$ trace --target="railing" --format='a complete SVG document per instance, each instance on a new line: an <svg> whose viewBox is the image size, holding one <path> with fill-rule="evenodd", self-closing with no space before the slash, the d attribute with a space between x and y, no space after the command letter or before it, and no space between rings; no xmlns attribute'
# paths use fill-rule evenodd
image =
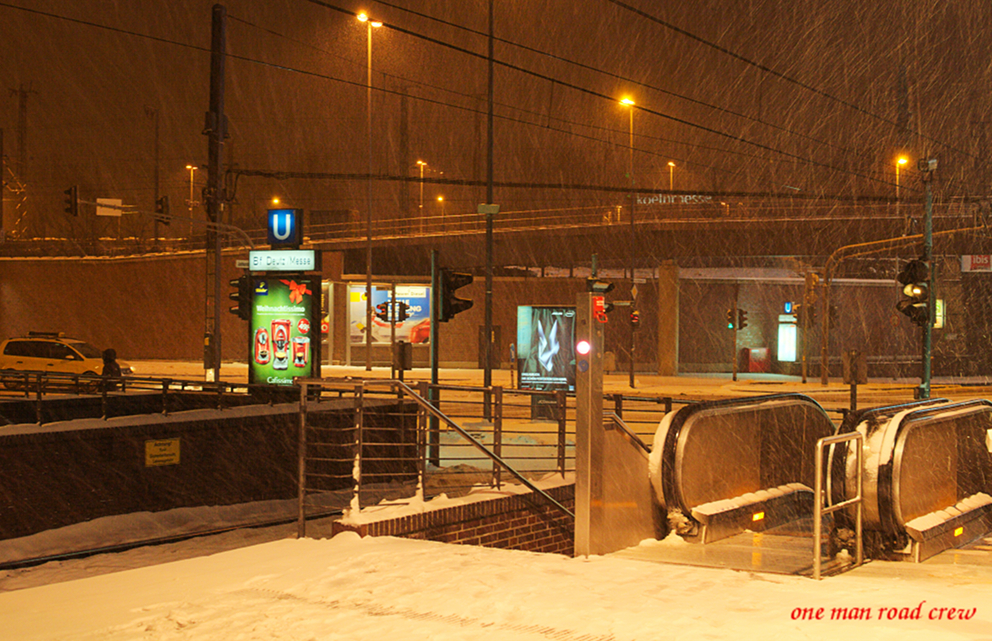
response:
<svg viewBox="0 0 992 641"><path fill-rule="evenodd" d="M250 387L242 383L127 376L110 378L94 375L39 372L34 371L0 370L0 386L15 392L27 399L33 398L35 403L35 417L38 424L44 424L44 401L47 396L73 394L84 397L100 396L101 400L101 417L108 418L109 399L112 393L143 392L156 392L160 394L158 411L167 415L176 405L175 396L179 393L195 393L209 396L213 399L211 403L216 409L223 409L228 399L240 392L247 391Z"/></svg>
<svg viewBox="0 0 992 641"><path fill-rule="evenodd" d="M653 442L654 436L661 419L669 412L673 411L675 403L671 397L626 396L619 393L605 395L604 401L604 410L612 404L612 413L622 420L632 434L637 435L642 442L649 445ZM697 401L682 400L678 402L683 405L691 405Z"/></svg>
<svg viewBox="0 0 992 641"><path fill-rule="evenodd" d="M862 565L864 560L863 547L863 445L864 437L859 431L822 438L817 441L816 452L813 524L813 548L814 555L813 578L817 580L821 579L822 552L822 516L856 505L855 532L855 543L856 551L854 568ZM843 443L855 440L856 466L856 496L828 507L824 507L825 491L823 481L823 451L825 446Z"/></svg>
<svg viewBox="0 0 992 641"><path fill-rule="evenodd" d="M647 457L650 454L651 450L637 434L614 412L604 412L604 429L611 429L611 424L617 428L631 444L635 445L640 452Z"/></svg>
<svg viewBox="0 0 992 641"><path fill-rule="evenodd" d="M307 424L312 401L319 402L325 392L350 392L355 400L354 413L351 476L354 484L352 508L361 508L363 485L405 476L411 463L400 451L393 457L366 458L369 430L383 429L369 424L366 417L373 408L373 400L378 394L380 403L387 398L395 402L412 401L417 407L416 459L417 493L423 496L433 459L435 475L443 470L442 461L455 467L466 465L478 471L483 468L475 466L479 460L493 469L489 484L498 488L504 471L568 518L574 518L574 513L533 483L526 475L551 471L565 475L563 429L556 430L554 445L543 444L544 451L554 450L553 457L527 452L511 452L508 458L503 445L522 445L506 443L505 434L525 434L518 425L504 431L503 412L508 406L514 415L520 406L505 402L506 391L499 387L481 388L453 386L433 386L423 381L416 390L402 381L377 379L358 382L318 379L297 381L300 387L300 409L298 466L299 480L299 534L305 535L308 492L314 490L309 480L315 476L309 464L337 464L339 470L346 461L341 452L335 457L316 457L309 449L329 445L315 440L314 426ZM466 407L484 406L484 401L476 401L465 394L481 394L491 399L491 419L468 427L455 419L465 415ZM439 401L433 399L442 389L450 393L460 393L462 397L445 401L454 414L442 410ZM371 461L386 463L389 471L370 474L365 471ZM556 423L563 428L565 424L563 405L564 394L555 394L560 419ZM345 481L344 475L316 474L330 480ZM468 447L476 456L471 457L457 450ZM540 444L524 442L523 446ZM445 453L442 457L442 438ZM553 460L554 467L546 465Z"/></svg>

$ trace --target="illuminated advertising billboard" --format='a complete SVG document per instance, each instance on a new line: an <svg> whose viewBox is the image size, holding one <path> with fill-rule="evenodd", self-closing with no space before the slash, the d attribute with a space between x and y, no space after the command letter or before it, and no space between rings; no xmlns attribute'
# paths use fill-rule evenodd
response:
<svg viewBox="0 0 992 641"><path fill-rule="evenodd" d="M575 307L529 306L518 306L517 317L517 353L519 372L519 387L523 389L542 390L575 389Z"/></svg>
<svg viewBox="0 0 992 641"><path fill-rule="evenodd" d="M430 287L425 285L396 285L396 301L406 304L407 319L395 321L395 340L418 344L427 344L430 340ZM389 304L391 300L391 287L372 286L373 317L372 322L372 343L389 344L393 332L391 326L393 306ZM366 341L366 285L349 285L349 329L350 340L353 345L363 345ZM385 319L375 317L375 307L386 302L387 315Z"/></svg>
<svg viewBox="0 0 992 641"><path fill-rule="evenodd" d="M257 277L252 277L252 312L250 320L249 382L276 385L292 385L294 377L311 377L314 372L314 346L312 342L320 339L319 326L315 323L313 315L318 305L314 290L321 285L317 278L300 277L295 275Z"/></svg>

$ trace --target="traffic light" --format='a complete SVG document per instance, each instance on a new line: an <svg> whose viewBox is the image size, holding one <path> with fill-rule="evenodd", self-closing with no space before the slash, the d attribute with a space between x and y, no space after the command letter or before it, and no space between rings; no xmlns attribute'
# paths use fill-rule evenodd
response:
<svg viewBox="0 0 992 641"><path fill-rule="evenodd" d="M471 300L458 298L454 293L459 289L472 283L474 279L472 274L455 272L449 268L441 268L440 314L438 318L439 322L447 322L460 312L470 309L474 305Z"/></svg>
<svg viewBox="0 0 992 641"><path fill-rule="evenodd" d="M737 309L737 321L738 319L737 328L738 330L742 330L748 326L747 317L748 311L741 309Z"/></svg>
<svg viewBox="0 0 992 641"><path fill-rule="evenodd" d="M727 325L727 329L735 329L737 320L736 315L734 309L727 309L726 313Z"/></svg>
<svg viewBox="0 0 992 641"><path fill-rule="evenodd" d="M375 317L385 322L389 320L389 302L384 302L375 306Z"/></svg>
<svg viewBox="0 0 992 641"><path fill-rule="evenodd" d="M156 201L155 208L157 222L165 225L169 225L171 220L169 196L168 195L164 195Z"/></svg>
<svg viewBox="0 0 992 641"><path fill-rule="evenodd" d="M795 304L792 312L795 317L798 324L803 324L804 318L808 316L808 320L809 324L814 324L816 317L815 308L813 304L809 303L802 304Z"/></svg>
<svg viewBox="0 0 992 641"><path fill-rule="evenodd" d="M66 196L65 207L65 212L74 217L78 217L79 210L78 191L78 186L72 186L64 192Z"/></svg>
<svg viewBox="0 0 992 641"><path fill-rule="evenodd" d="M640 320L639 316L639 312L633 309L630 314L630 322L633 330L637 330L639 328Z"/></svg>
<svg viewBox="0 0 992 641"><path fill-rule="evenodd" d="M403 301L397 301L397 321L402 322L409 318L408 310L409 308L409 304Z"/></svg>
<svg viewBox="0 0 992 641"><path fill-rule="evenodd" d="M904 286L903 293L906 297L898 302L896 306L897 310L909 317L912 322L922 327L926 326L930 322L929 313L929 265L921 259L910 260L897 277L898 282Z"/></svg>
<svg viewBox="0 0 992 641"><path fill-rule="evenodd" d="M237 302L237 305L229 307L229 311L243 320L248 320L251 315L251 278L246 275L229 281L229 284L237 289L229 294L230 299Z"/></svg>

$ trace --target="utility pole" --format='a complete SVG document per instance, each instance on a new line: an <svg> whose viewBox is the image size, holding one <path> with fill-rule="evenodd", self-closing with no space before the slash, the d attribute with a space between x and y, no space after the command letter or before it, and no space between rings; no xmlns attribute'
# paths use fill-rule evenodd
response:
<svg viewBox="0 0 992 641"><path fill-rule="evenodd" d="M492 384L492 365L493 319L492 309L493 301L493 264L494 260L493 217L495 213L491 207L486 210L486 250L484 343L484 387L489 388ZM494 0L489 0L488 55L488 83L487 158L487 182L486 205L493 205L494 199L493 167L494 151L493 137L494 133ZM488 420L490 413L490 399L487 391L485 403L485 415Z"/></svg>
<svg viewBox="0 0 992 641"><path fill-rule="evenodd" d="M159 157L160 129L159 110L151 107L145 106L145 114L154 120L154 143L153 148L154 160L153 183L154 181L153 196L153 203L157 206L160 196L160 170ZM156 217L153 224L153 242L157 244L159 236L159 219Z"/></svg>
<svg viewBox="0 0 992 641"><path fill-rule="evenodd" d="M27 160L28 156L27 152L28 106L28 95L39 93L21 83L18 89L11 89L9 94L18 96L18 158L17 173L22 182L26 182L28 174Z"/></svg>
<svg viewBox="0 0 992 641"><path fill-rule="evenodd" d="M18 89L11 89L9 94L18 96L18 157L16 174L22 185L28 183L28 170L27 161L28 157L27 148L28 110L28 96L37 92L21 83ZM35 237L44 237L44 228L40 226L35 229ZM35 223L40 225L44 222L36 217Z"/></svg>
<svg viewBox="0 0 992 641"><path fill-rule="evenodd" d="M221 253L220 236L214 226L221 221L222 204L226 196L223 189L222 174L223 145L226 137L226 116L224 112L224 87L226 36L226 7L219 4L213 6L212 21L210 94L210 106L207 116L208 151L207 184L205 194L207 219L212 225L208 225L206 236L206 324L204 363L209 377L212 371L212 380L219 380L221 364L221 326L219 308L221 293L220 263Z"/></svg>
<svg viewBox="0 0 992 641"><path fill-rule="evenodd" d="M922 261L929 265L927 307L926 323L923 328L922 369L921 383L919 389L919 399L930 399L931 383L931 361L932 331L935 313L935 265L933 259L932 196L932 184L933 174L937 166L937 159L919 160L919 168L923 174L922 178L925 185L924 240Z"/></svg>
<svg viewBox="0 0 992 641"><path fill-rule="evenodd" d="M738 381L738 361L737 352L739 325L738 327L739 291L740 287L739 283L735 283L733 291L733 295L732 304L728 318L729 323L732 324L733 337L732 366L732 381Z"/></svg>
<svg viewBox="0 0 992 641"><path fill-rule="evenodd" d="M439 321L441 310L441 282L439 253L437 249L433 249L430 254L431 260L431 293L430 316L430 354L431 384L428 390L428 401L433 405L438 406L440 392L437 388L439 380ZM427 453L426 460L437 467L440 462L439 421L432 413L429 418Z"/></svg>

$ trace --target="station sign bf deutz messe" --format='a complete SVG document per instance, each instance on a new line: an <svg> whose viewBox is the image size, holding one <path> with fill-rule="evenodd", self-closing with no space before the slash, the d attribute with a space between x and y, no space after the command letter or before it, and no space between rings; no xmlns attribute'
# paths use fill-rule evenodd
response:
<svg viewBox="0 0 992 641"><path fill-rule="evenodd" d="M293 272L302 272L313 271L317 270L315 250L251 250L249 254L248 266L250 271Z"/></svg>

